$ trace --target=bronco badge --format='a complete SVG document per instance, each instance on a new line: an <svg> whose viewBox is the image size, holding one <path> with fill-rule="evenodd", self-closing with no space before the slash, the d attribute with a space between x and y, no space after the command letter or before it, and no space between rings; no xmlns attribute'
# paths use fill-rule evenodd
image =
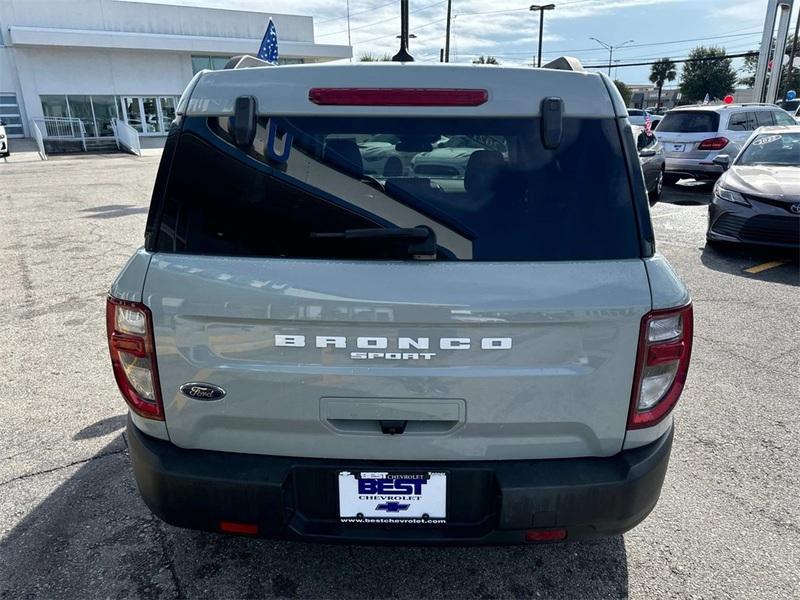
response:
<svg viewBox="0 0 800 600"><path fill-rule="evenodd" d="M184 383L180 388L180 391L185 395L191 398L199 400L218 400L224 397L226 394L225 390L218 386L212 384L195 382Z"/></svg>

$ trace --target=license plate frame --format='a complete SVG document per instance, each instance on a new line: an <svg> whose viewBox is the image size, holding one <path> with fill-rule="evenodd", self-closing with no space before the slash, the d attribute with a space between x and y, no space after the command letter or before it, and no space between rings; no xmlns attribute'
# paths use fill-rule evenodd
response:
<svg viewBox="0 0 800 600"><path fill-rule="evenodd" d="M359 471L343 470L337 473L338 498L340 522L348 524L414 524L425 525L447 523L447 498L448 474L440 471L414 470Z"/></svg>

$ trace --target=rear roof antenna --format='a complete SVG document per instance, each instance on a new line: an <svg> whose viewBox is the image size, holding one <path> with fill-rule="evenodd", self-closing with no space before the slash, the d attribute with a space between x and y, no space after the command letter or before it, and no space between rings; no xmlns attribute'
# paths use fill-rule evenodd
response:
<svg viewBox="0 0 800 600"><path fill-rule="evenodd" d="M401 0L401 24L400 45L400 49L398 53L392 57L392 61L401 62L413 62L414 60L408 51L409 29L408 23L409 17L409 4L408 0Z"/></svg>

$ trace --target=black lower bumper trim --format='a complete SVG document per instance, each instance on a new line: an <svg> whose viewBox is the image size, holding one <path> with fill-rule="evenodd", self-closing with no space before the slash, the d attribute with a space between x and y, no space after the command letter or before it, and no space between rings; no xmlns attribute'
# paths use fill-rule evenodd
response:
<svg viewBox="0 0 800 600"><path fill-rule="evenodd" d="M281 457L182 449L168 442L145 435L129 419L127 432L134 473L143 500L158 517L175 526L219 532L221 520L258 525L258 536L330 542L416 544L504 544L525 542L525 531L534 528L566 528L568 540L598 538L624 533L642 521L656 505L668 464L673 435L672 429L653 443L606 458L412 463L399 461L362 461ZM335 482L340 470L404 470L421 468L448 473L448 522L443 525L385 525L341 524L338 518L338 489Z"/></svg>

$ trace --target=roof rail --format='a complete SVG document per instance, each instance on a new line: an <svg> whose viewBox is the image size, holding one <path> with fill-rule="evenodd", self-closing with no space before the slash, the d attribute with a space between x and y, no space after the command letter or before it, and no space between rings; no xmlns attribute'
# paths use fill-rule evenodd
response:
<svg viewBox="0 0 800 600"><path fill-rule="evenodd" d="M736 103L740 106L777 106L773 103L759 102L745 102L741 103Z"/></svg>
<svg viewBox="0 0 800 600"><path fill-rule="evenodd" d="M274 64L260 59L251 55L240 55L236 56L233 56L225 65L224 69L235 69L270 66L275 66Z"/></svg>
<svg viewBox="0 0 800 600"><path fill-rule="evenodd" d="M545 64L542 68L571 71L580 72L584 72L585 70L578 58L567 56L562 56Z"/></svg>

